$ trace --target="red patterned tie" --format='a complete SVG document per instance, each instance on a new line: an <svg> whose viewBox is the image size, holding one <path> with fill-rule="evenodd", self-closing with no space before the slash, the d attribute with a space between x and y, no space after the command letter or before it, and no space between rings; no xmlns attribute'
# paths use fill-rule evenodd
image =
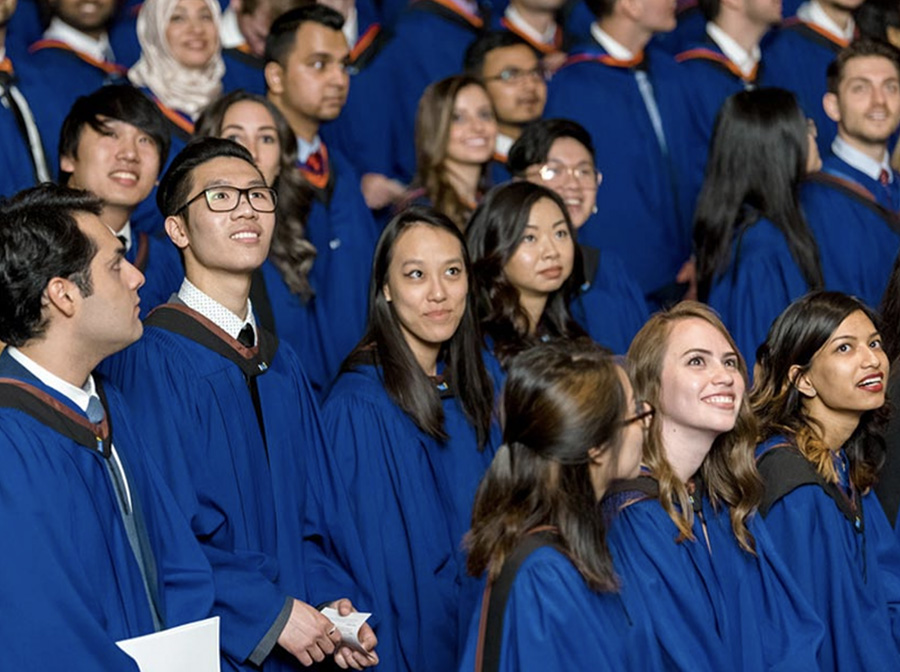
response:
<svg viewBox="0 0 900 672"><path fill-rule="evenodd" d="M890 183L890 175L886 169L882 168L879 176L879 180L882 186L887 187Z"/></svg>

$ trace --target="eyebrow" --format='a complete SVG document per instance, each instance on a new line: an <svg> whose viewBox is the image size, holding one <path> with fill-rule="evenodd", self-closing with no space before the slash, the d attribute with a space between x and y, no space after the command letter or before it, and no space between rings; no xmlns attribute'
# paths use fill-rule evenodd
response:
<svg viewBox="0 0 900 672"><path fill-rule="evenodd" d="M842 340L859 340L856 336L849 334L835 336L829 340L829 343L833 343ZM880 332L877 330L868 335L869 339L881 336L880 335Z"/></svg>
<svg viewBox="0 0 900 672"><path fill-rule="evenodd" d="M245 130L244 124L236 123L231 123L221 128L223 133L228 129L233 128L239 130ZM273 125L264 125L257 128L260 130L276 130L276 127Z"/></svg>
<svg viewBox="0 0 900 672"><path fill-rule="evenodd" d="M259 186L267 186L264 180L256 179L252 180L246 187L240 187L230 183L226 180L222 179L214 179L211 181L206 183L202 190L204 190L216 187L232 187L237 189L254 187Z"/></svg>
<svg viewBox="0 0 900 672"><path fill-rule="evenodd" d="M714 356L713 352L709 350L700 348L693 348L684 352L681 356L684 357L693 354L701 354L710 356ZM723 353L723 358L737 355L736 351L727 351Z"/></svg>

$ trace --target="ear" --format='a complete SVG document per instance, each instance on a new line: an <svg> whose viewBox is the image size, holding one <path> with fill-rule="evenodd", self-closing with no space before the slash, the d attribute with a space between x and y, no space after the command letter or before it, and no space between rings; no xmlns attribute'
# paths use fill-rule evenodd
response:
<svg viewBox="0 0 900 672"><path fill-rule="evenodd" d="M622 12L624 16L636 22L642 16L642 5L641 0L618 0L614 8L614 13L616 9Z"/></svg>
<svg viewBox="0 0 900 672"><path fill-rule="evenodd" d="M75 173L75 165L74 158L65 154L64 156L60 156L60 168L62 172L71 173Z"/></svg>
<svg viewBox="0 0 900 672"><path fill-rule="evenodd" d="M789 371L789 379L794 387L803 395L808 398L813 398L817 396L817 392L808 375L808 372L803 372L799 365L793 365Z"/></svg>
<svg viewBox="0 0 900 672"><path fill-rule="evenodd" d="M70 281L63 278L55 277L49 281L44 293L44 297L45 305L54 308L66 317L71 317L75 315L77 302L81 297L80 291L76 285Z"/></svg>
<svg viewBox="0 0 900 672"><path fill-rule="evenodd" d="M593 464L602 465L606 462L610 451L604 450L602 446L597 446L589 449L588 454L589 459Z"/></svg>
<svg viewBox="0 0 900 672"><path fill-rule="evenodd" d="M892 45L896 47L900 47L900 28L892 26L886 26L886 36L888 40Z"/></svg>
<svg viewBox="0 0 900 672"><path fill-rule="evenodd" d="M836 94L829 92L823 96L822 103L827 116L833 121L839 123L841 119L840 111Z"/></svg>
<svg viewBox="0 0 900 672"><path fill-rule="evenodd" d="M264 68L264 74L266 82L267 90L272 93L279 96L284 93L283 80L283 69L281 65L274 61L269 61Z"/></svg>
<svg viewBox="0 0 900 672"><path fill-rule="evenodd" d="M186 224L181 216L170 216L166 218L164 226L167 234L170 239L179 249L183 250L189 246L190 240L187 231Z"/></svg>
<svg viewBox="0 0 900 672"><path fill-rule="evenodd" d="M385 300L389 303L392 301L391 293L389 287L390 286L386 283L385 282L382 289Z"/></svg>

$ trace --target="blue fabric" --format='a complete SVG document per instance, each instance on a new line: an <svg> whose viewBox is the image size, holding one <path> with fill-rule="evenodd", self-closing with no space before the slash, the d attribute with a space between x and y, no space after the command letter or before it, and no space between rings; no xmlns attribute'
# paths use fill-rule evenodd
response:
<svg viewBox="0 0 900 672"><path fill-rule="evenodd" d="M304 515L309 501L306 457L324 449L315 399L295 354L288 345L281 343L266 372L256 378L265 431L264 441L244 375L237 365L192 340L158 327L147 327L142 340L104 363L112 379L119 381L136 417L142 422L149 449L160 464L212 566L216 582L215 614L220 616L224 670L256 670L247 659L279 615L288 595L315 605L349 593L335 594L336 584L323 579L314 584L306 580L303 567L310 546L302 544ZM299 669L301 665L276 648L263 665L264 670Z"/></svg>
<svg viewBox="0 0 900 672"><path fill-rule="evenodd" d="M141 270L145 277L145 283L139 290L141 319L145 318L150 310L168 301L172 294L178 291L184 278L184 271L178 251L174 244L164 235L146 235L147 254L145 262ZM127 260L133 264L137 261L141 234L137 234L132 241L132 246L125 255Z"/></svg>
<svg viewBox="0 0 900 672"><path fill-rule="evenodd" d="M806 116L814 120L817 128L817 144L822 155L829 152L837 131L837 124L825 114L822 102L826 89L826 69L843 47L809 28L805 22L794 20L785 23L778 29L769 33L762 43L762 56L768 85L788 89L795 94Z"/></svg>
<svg viewBox="0 0 900 672"><path fill-rule="evenodd" d="M330 528L331 544L358 583L374 592L374 610L382 619L378 628L380 667L394 672L428 670L439 672L456 670L463 637L482 584L466 575L461 540L471 521L471 508L478 482L489 465L500 438L495 433L486 449L478 451L475 431L467 421L456 398L444 398L445 429L450 437L444 444L424 434L388 396L376 367L363 366L339 376L322 410L330 447L323 460L335 466L323 488L334 500L325 499L327 508L351 519ZM357 538L349 536L352 530L358 530Z"/></svg>
<svg viewBox="0 0 900 672"><path fill-rule="evenodd" d="M590 590L570 560L556 549L545 547L534 551L521 566L512 585L504 615L499 672L543 672L551 670L652 671L664 669L659 658L659 648L652 633L653 625L644 605L627 609L617 593L598 593ZM465 651L459 668L460 672L472 672L475 668L481 601L473 615Z"/></svg>
<svg viewBox="0 0 900 672"><path fill-rule="evenodd" d="M101 454L80 445L20 411L2 407L0 417L0 525L5 541L0 563L0 635L5 668L21 670L135 670L138 666L115 645L115 641L151 633L154 629L148 598L137 562L121 518L117 495ZM114 444L127 478L133 502L139 502L157 569L154 579L166 628L207 617L214 601L211 571L185 520L150 456L140 435L144 428L126 412L124 399L108 384L106 390ZM0 354L0 376L28 382L78 414L84 414L65 397L43 385L8 354Z"/></svg>
<svg viewBox="0 0 900 672"><path fill-rule="evenodd" d="M495 158L490 162L489 167L490 182L491 186L503 184L511 180L513 176L511 174L505 160L501 161Z"/></svg>
<svg viewBox="0 0 900 672"><path fill-rule="evenodd" d="M579 230L579 242L617 254L646 295L674 282L677 274L691 252L690 230L692 203L688 203L684 180L689 164L685 162L689 154L685 141L685 130L689 122L680 69L671 57L657 50L649 50L645 57L668 148L668 159L663 155L632 68L609 65L593 60L572 61L558 71L550 83L545 118L569 118L583 125L590 133L595 146L598 167L605 175L597 194L598 213ZM588 58L605 57L606 53L595 44L577 49L575 57Z"/></svg>
<svg viewBox="0 0 900 672"><path fill-rule="evenodd" d="M783 234L769 219L761 218L738 234L732 245L730 261L726 269L711 282L708 304L718 312L751 369L755 360L757 347L763 342L774 319L794 300L809 291L808 285L790 252Z"/></svg>
<svg viewBox="0 0 900 672"><path fill-rule="evenodd" d="M677 24L675 29L667 33L657 33L652 39L652 44L670 54L675 55L685 50L689 45L704 41L706 37L706 20L696 1L680 2L676 13Z"/></svg>
<svg viewBox="0 0 900 672"><path fill-rule="evenodd" d="M252 55L243 53L236 49L225 49L222 54L226 69L222 82L224 94L240 89L262 96L266 96L266 86L264 72L264 61Z"/></svg>
<svg viewBox="0 0 900 672"><path fill-rule="evenodd" d="M856 296L872 308L879 305L892 270L894 260L900 248L900 235L892 229L882 217L854 199L828 186L807 181L802 187L801 200L806 218L818 243L826 289L840 291ZM884 186L852 168L833 154L823 158L823 171L850 180L868 190L883 205L890 206ZM900 188L899 176L895 173L892 189Z"/></svg>
<svg viewBox="0 0 900 672"><path fill-rule="evenodd" d="M618 354L625 354L634 336L649 317L649 311L641 289L632 278L619 258L611 253L601 252L599 265L593 278L586 281L571 302L570 309L572 316L593 340Z"/></svg>
<svg viewBox="0 0 900 672"><path fill-rule="evenodd" d="M642 499L626 505L611 522L608 539L622 584L622 593L627 609L642 603L652 606L657 641L662 650L664 669L720 670L819 670L815 657L823 638L823 626L793 581L760 520L751 518L748 526L756 541L756 556L742 550L733 535L727 506L716 511L705 496L701 507L710 545L708 549L699 515L695 517L692 531L696 540L677 543L678 530L657 499Z"/></svg>
<svg viewBox="0 0 900 672"><path fill-rule="evenodd" d="M820 655L821 670L865 670L898 669L900 663L900 546L874 493L866 494L862 499L865 527L864 533L859 534L823 489L816 485L803 485L791 492L772 506L765 520L772 541L802 592L825 624L826 636ZM785 442L784 437L776 437L757 448L758 455L770 446Z"/></svg>

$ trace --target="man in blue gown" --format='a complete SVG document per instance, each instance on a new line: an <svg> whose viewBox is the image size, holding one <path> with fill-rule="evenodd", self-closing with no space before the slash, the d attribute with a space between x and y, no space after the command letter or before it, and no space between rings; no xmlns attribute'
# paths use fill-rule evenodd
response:
<svg viewBox="0 0 900 672"><path fill-rule="evenodd" d="M639 13L623 0L591 0L598 20L591 26L591 41L573 49L567 62L550 82L544 118L567 118L582 124L590 134L596 150L597 166L604 174L604 182L597 194L597 207L602 216L590 218L578 233L581 242L617 253L640 285L652 308L680 300L688 290L694 267L689 263L692 204L687 189L690 166L688 140L689 116L681 70L670 56L648 45L653 35L675 27L674 3L652 0Z"/></svg>
<svg viewBox="0 0 900 672"><path fill-rule="evenodd" d="M221 616L223 664L229 670L291 670L320 661L333 652L340 665L368 666L377 662L377 656L335 645L342 641L331 622L314 607L335 599L337 591L352 590L349 579L311 544L304 544L304 517L318 501L309 476L322 439L315 400L294 351L257 325L249 295L252 273L265 261L275 223L275 197L247 151L229 140L207 138L190 143L175 159L159 185L158 200L168 234L182 254L187 275L176 297L149 315L143 339L106 364L112 378L119 380L135 414L142 420L153 451L212 566L216 584L215 613ZM362 642L370 652L376 640L367 624L361 632ZM336 605L345 616L353 607L345 598Z"/></svg>
<svg viewBox="0 0 900 672"><path fill-rule="evenodd" d="M145 276L145 282L140 290L142 319L153 308L165 302L180 286L184 273L177 251L167 237L133 230L130 219L136 207L150 194L168 155L170 139L165 121L157 107L136 89L129 86L107 86L78 99L63 123L60 149L61 181L69 187L88 190L104 202L100 220L125 244L127 261L137 267Z"/></svg>
<svg viewBox="0 0 900 672"><path fill-rule="evenodd" d="M347 98L349 83L349 48L341 29L344 21L338 12L318 4L292 10L278 18L271 27L266 49L268 97L284 115L298 139L298 170L315 197L306 224L306 235L318 252L308 279L316 295L308 304L289 291L269 263L264 268L265 284L275 317L275 333L296 349L315 388L324 390L336 375L342 361L363 335L366 320L368 288L372 257L379 232L360 190L359 178L348 159L324 141L319 132L323 122L337 118Z"/></svg>
<svg viewBox="0 0 900 672"><path fill-rule="evenodd" d="M829 153L823 157L822 175L814 176L802 187L801 198L804 212L818 243L826 288L855 295L872 307L879 305L900 245L900 225L897 220L900 209L900 183L889 162L888 141L900 123L900 61L891 46L860 39L842 51L828 69L828 92L822 102L829 117L837 123L838 131Z"/></svg>
<svg viewBox="0 0 900 672"><path fill-rule="evenodd" d="M114 643L209 616L215 590L210 567L142 440L143 426L132 420L119 393L90 373L100 361L141 337L137 291L144 279L124 257L124 247L100 220L101 202L91 195L49 184L23 192L0 210L0 339L9 345L0 357L0 523L4 543L0 564L0 633L4 670L138 670L138 665Z"/></svg>

